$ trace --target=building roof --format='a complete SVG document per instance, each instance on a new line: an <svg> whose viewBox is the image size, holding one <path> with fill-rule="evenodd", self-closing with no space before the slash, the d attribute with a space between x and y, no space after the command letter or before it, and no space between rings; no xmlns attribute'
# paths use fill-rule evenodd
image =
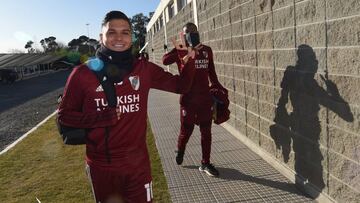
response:
<svg viewBox="0 0 360 203"><path fill-rule="evenodd" d="M60 59L64 57L63 56L59 56L48 54L0 54L0 69L3 68L9 68L23 66L46 64L51 63Z"/></svg>

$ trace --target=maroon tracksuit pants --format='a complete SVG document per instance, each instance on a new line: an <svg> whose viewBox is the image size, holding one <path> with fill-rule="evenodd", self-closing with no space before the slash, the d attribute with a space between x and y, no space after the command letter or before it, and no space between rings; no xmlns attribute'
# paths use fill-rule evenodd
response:
<svg viewBox="0 0 360 203"><path fill-rule="evenodd" d="M211 106L205 105L207 106L196 106L188 107L182 105L180 109L180 113L181 125L180 134L178 138L178 144L177 146L179 151L185 151L186 145L193 131L195 123L199 125L201 134L202 158L201 163L205 164L210 163L211 144L212 140L211 130L212 120L212 111Z"/></svg>
<svg viewBox="0 0 360 203"><path fill-rule="evenodd" d="M147 167L140 167L132 170L126 169L114 169L101 167L97 167L86 165L86 171L91 183L95 201L97 203L108 203L112 202L121 203L151 203L153 198L152 189L152 181L150 171Z"/></svg>

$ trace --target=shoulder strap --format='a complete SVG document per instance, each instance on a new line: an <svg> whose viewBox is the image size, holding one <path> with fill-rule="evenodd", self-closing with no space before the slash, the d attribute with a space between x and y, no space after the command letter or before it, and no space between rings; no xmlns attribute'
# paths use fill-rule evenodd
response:
<svg viewBox="0 0 360 203"><path fill-rule="evenodd" d="M101 85L102 86L108 102L109 107L116 107L117 103L116 91L115 87L113 83L109 81L103 72L104 71L92 71L97 77Z"/></svg>

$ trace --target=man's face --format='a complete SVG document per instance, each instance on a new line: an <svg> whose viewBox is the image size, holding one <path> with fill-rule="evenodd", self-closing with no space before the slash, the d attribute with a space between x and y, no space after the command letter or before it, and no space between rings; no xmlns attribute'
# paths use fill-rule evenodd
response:
<svg viewBox="0 0 360 203"><path fill-rule="evenodd" d="M124 51L130 48L131 46L132 40L131 29L129 24L127 21L120 19L115 19L111 20L102 27L102 32L100 35L100 41L104 46L113 51L117 51L119 52Z"/></svg>

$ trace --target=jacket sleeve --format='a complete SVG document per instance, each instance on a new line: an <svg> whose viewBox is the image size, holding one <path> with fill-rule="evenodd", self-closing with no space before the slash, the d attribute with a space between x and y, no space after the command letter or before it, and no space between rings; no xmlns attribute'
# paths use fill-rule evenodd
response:
<svg viewBox="0 0 360 203"><path fill-rule="evenodd" d="M210 48L209 51L209 78L212 86L222 89L225 89L220 83L218 80L217 75L215 69L214 61L213 56L212 50Z"/></svg>
<svg viewBox="0 0 360 203"><path fill-rule="evenodd" d="M164 55L162 59L163 65L170 65L174 63L178 63L180 61L177 53L177 51L175 48L173 49L169 52Z"/></svg>
<svg viewBox="0 0 360 203"><path fill-rule="evenodd" d="M182 94L187 92L190 90L195 72L194 60L190 58L186 64L181 64L183 72L182 70L179 75L172 75L171 73L164 71L164 69L157 65L149 62L148 64L150 72L151 78L151 88L167 91L175 93Z"/></svg>
<svg viewBox="0 0 360 203"><path fill-rule="evenodd" d="M178 67L178 71L181 72L183 67L182 65L181 58L182 58L187 55L187 51L182 50L178 50L174 48L169 52L164 55L162 60L164 65L170 65L174 63L176 63Z"/></svg>
<svg viewBox="0 0 360 203"><path fill-rule="evenodd" d="M83 112L83 104L85 101L85 89L81 82L82 78L80 78L81 72L80 68L75 68L68 78L64 90L62 100L59 106L58 111L58 120L60 124L71 127L80 128L94 128L111 126L116 124L117 120L116 108L108 108L102 111L98 112Z"/></svg>

